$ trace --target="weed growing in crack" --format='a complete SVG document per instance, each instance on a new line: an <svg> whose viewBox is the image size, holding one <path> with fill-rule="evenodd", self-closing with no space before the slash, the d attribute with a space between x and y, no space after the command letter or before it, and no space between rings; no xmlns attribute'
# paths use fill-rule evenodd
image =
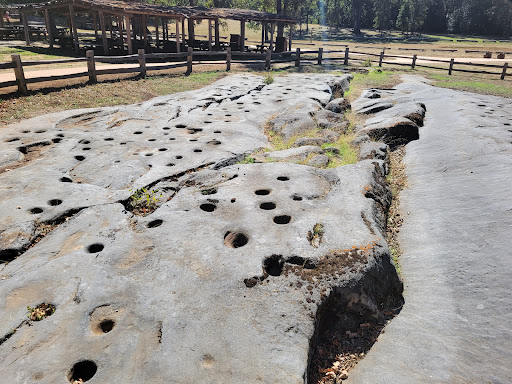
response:
<svg viewBox="0 0 512 384"><path fill-rule="evenodd" d="M50 316L54 313L56 309L54 305L52 304L43 303L33 308L29 306L27 306L27 311L28 309L29 313L27 316L30 321L40 321Z"/></svg>
<svg viewBox="0 0 512 384"><path fill-rule="evenodd" d="M307 238L310 243L314 248L318 248L324 234L324 228L323 224L319 223L316 223L313 227L313 231L308 231Z"/></svg>
<svg viewBox="0 0 512 384"><path fill-rule="evenodd" d="M249 156L246 157L241 161L237 164L252 164L256 162L256 161L253 157Z"/></svg>
<svg viewBox="0 0 512 384"><path fill-rule="evenodd" d="M270 72L270 71L266 73L263 78L263 83L267 85L269 85L273 83L274 82L274 78L272 72Z"/></svg>
<svg viewBox="0 0 512 384"><path fill-rule="evenodd" d="M157 208L157 204L162 194L158 195L157 196L158 190L149 190L145 188L142 188L135 191L132 195L129 200L128 205L132 212L143 215L149 214ZM132 191L130 188L130 192Z"/></svg>

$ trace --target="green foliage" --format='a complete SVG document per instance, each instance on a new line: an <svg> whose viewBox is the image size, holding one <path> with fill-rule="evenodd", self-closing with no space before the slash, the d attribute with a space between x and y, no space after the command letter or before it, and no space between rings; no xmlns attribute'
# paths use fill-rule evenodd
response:
<svg viewBox="0 0 512 384"><path fill-rule="evenodd" d="M274 82L274 78L272 72L268 72L264 75L263 79L263 83L267 85L269 85L273 83Z"/></svg>
<svg viewBox="0 0 512 384"><path fill-rule="evenodd" d="M243 159L245 160L240 161L239 164L251 164L255 163L255 159L253 158L254 157L248 156Z"/></svg>
<svg viewBox="0 0 512 384"><path fill-rule="evenodd" d="M366 67L372 67L372 63L371 59L367 59L361 63L361 66Z"/></svg>
<svg viewBox="0 0 512 384"><path fill-rule="evenodd" d="M128 204L133 211L137 210L145 213L156 209L159 198L163 195L161 194L157 196L158 190L149 190L145 188L142 188L135 191L130 198Z"/></svg>
<svg viewBox="0 0 512 384"><path fill-rule="evenodd" d="M54 305L52 304L43 303L33 308L27 305L27 309L30 313L26 316L32 321L40 321L50 316L54 313L56 309Z"/></svg>
<svg viewBox="0 0 512 384"><path fill-rule="evenodd" d="M201 194L204 195L210 195L215 194L217 193L217 189L215 188L211 188L207 189L201 190Z"/></svg>

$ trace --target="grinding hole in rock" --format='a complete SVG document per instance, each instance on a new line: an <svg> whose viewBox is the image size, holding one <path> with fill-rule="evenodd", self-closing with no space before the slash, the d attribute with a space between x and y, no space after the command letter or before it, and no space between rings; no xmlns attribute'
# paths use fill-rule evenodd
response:
<svg viewBox="0 0 512 384"><path fill-rule="evenodd" d="M147 226L149 228L153 228L161 226L163 222L164 221L160 219L156 219L148 223Z"/></svg>
<svg viewBox="0 0 512 384"><path fill-rule="evenodd" d="M195 153L199 153L203 151L200 149L195 149L194 151Z"/></svg>
<svg viewBox="0 0 512 384"><path fill-rule="evenodd" d="M159 150L160 152L167 151L167 148L159 148Z"/></svg>
<svg viewBox="0 0 512 384"><path fill-rule="evenodd" d="M302 201L303 199L301 196L297 195L292 195L292 199L295 201Z"/></svg>
<svg viewBox="0 0 512 384"><path fill-rule="evenodd" d="M180 155L178 155L174 157L177 159L181 159L184 157Z"/></svg>
<svg viewBox="0 0 512 384"><path fill-rule="evenodd" d="M75 156L75 159L79 161L81 161L85 160L85 157L80 155L79 156Z"/></svg>
<svg viewBox="0 0 512 384"><path fill-rule="evenodd" d="M112 141L115 139L110 137L109 138L105 138L104 141Z"/></svg>
<svg viewBox="0 0 512 384"><path fill-rule="evenodd" d="M286 224L290 223L291 219L291 216L285 215L281 215L273 218L274 223L283 225Z"/></svg>
<svg viewBox="0 0 512 384"><path fill-rule="evenodd" d="M214 131L214 133L219 134L222 132L220 131Z"/></svg>
<svg viewBox="0 0 512 384"><path fill-rule="evenodd" d="M188 127L186 125L182 124L176 124L175 127L180 129Z"/></svg>
<svg viewBox="0 0 512 384"><path fill-rule="evenodd" d="M255 193L257 195L269 195L271 192L271 190L265 189L259 189L261 190L256 190Z"/></svg>
<svg viewBox="0 0 512 384"><path fill-rule="evenodd" d="M38 214L43 212L43 209L38 207L31 208L29 212L33 214Z"/></svg>
<svg viewBox="0 0 512 384"><path fill-rule="evenodd" d="M288 181L289 179L289 177L284 176L281 176L277 177L277 180L282 181Z"/></svg>
<svg viewBox="0 0 512 384"><path fill-rule="evenodd" d="M142 134L142 131L136 131L132 134L138 134L136 135Z"/></svg>
<svg viewBox="0 0 512 384"><path fill-rule="evenodd" d="M62 139L60 138L53 138L52 141L54 143L60 143Z"/></svg>
<svg viewBox="0 0 512 384"><path fill-rule="evenodd" d="M220 145L221 143L220 141L216 140L210 140L212 141L208 141L207 144L212 145Z"/></svg>
<svg viewBox="0 0 512 384"><path fill-rule="evenodd" d="M200 205L200 209L206 212L212 212L216 210L217 206L214 204L209 203L205 203Z"/></svg>
<svg viewBox="0 0 512 384"><path fill-rule="evenodd" d="M61 182L65 182L69 183L73 182L70 178L66 177L63 177L58 180Z"/></svg>
<svg viewBox="0 0 512 384"><path fill-rule="evenodd" d="M284 265L284 261L281 255L273 255L270 257L265 259L263 265L264 270L268 275L275 276L280 276L283 270Z"/></svg>
<svg viewBox="0 0 512 384"><path fill-rule="evenodd" d="M5 249L0 251L0 263L4 263L9 262L13 260L19 255L19 251L14 249Z"/></svg>
<svg viewBox="0 0 512 384"><path fill-rule="evenodd" d="M264 210L272 210L276 208L276 204L273 202L267 202L260 204L260 208Z"/></svg>
<svg viewBox="0 0 512 384"><path fill-rule="evenodd" d="M53 206L57 206L61 204L62 204L63 201L59 199L53 199L48 201L48 205Z"/></svg>
<svg viewBox="0 0 512 384"><path fill-rule="evenodd" d="M115 322L113 320L109 319L104 319L98 326L101 331L101 332L106 333L110 332L114 327L115 326Z"/></svg>
<svg viewBox="0 0 512 384"><path fill-rule="evenodd" d="M235 232L227 231L224 237L224 245L230 248L239 248L245 246L248 242L248 238L244 233L240 232Z"/></svg>
<svg viewBox="0 0 512 384"><path fill-rule="evenodd" d="M90 253L97 253L103 250L104 249L104 245L100 243L95 243L88 246L87 251Z"/></svg>
<svg viewBox="0 0 512 384"><path fill-rule="evenodd" d="M81 149L85 151L91 150L91 148L89 147L85 147Z"/></svg>
<svg viewBox="0 0 512 384"><path fill-rule="evenodd" d="M169 163L165 166L173 167L171 166L175 166L175 164L173 163Z"/></svg>
<svg viewBox="0 0 512 384"><path fill-rule="evenodd" d="M87 360L82 360L74 365L69 372L67 378L70 383L80 383L85 382L91 379L96 374L97 370L97 365L93 361Z"/></svg>

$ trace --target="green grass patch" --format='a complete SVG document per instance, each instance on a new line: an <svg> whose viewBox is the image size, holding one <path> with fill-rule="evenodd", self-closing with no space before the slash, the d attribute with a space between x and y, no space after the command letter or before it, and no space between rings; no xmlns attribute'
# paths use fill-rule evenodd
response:
<svg viewBox="0 0 512 384"><path fill-rule="evenodd" d="M329 158L330 160L327 168L337 168L337 167L349 164L354 164L358 162L357 152L355 147L351 145L354 135L350 133L343 135L335 142L321 145L324 150L329 147L333 148L337 148L339 151L339 155L333 151L325 151L325 153Z"/></svg>
<svg viewBox="0 0 512 384"><path fill-rule="evenodd" d="M512 97L512 87L508 84L505 83L502 85L489 82L485 82L466 80L460 80L443 75L432 75L431 77L434 81L433 85L438 87L449 88L453 89L485 94L496 95L507 97Z"/></svg>

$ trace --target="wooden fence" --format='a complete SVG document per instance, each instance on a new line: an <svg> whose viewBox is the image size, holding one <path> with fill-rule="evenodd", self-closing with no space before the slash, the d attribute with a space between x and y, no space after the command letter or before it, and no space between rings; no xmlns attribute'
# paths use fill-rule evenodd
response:
<svg viewBox="0 0 512 384"><path fill-rule="evenodd" d="M203 64L209 64L220 61L225 63L227 72L231 69L231 63L237 63L246 64L265 63L265 69L270 71L272 64L294 62L296 67L306 64L338 63L347 66L352 61L378 63L379 67L385 64L409 66L413 69L420 67L448 71L449 76L454 72L476 73L500 76L501 81L512 74L507 72L509 64L500 65L460 62L453 59L449 60L423 58L416 55L410 56L393 55L387 54L383 51L379 54L357 51L350 51L348 47L343 50L325 50L321 47L317 50L302 50L298 48L294 51L290 51L279 53L271 53L268 49L265 53L242 52L232 52L229 48L225 51L194 51L189 47L188 52L178 53L147 53L142 49L138 50L138 54L122 56L94 56L94 50L86 51L86 58L76 58L34 61L22 61L19 54L11 55L12 62L0 63L0 69L13 68L17 80L13 81L0 82L0 88L17 86L20 93L24 95L28 94L27 84L47 82L83 77L88 77L90 83L97 83L99 75L130 73L137 72L144 78L149 70L162 70L182 67L186 67L186 73L191 74L194 65ZM72 63L87 62L87 71L69 74L30 78L26 78L24 74L24 67L30 66L54 64ZM126 68L117 68L97 69L96 62L111 63L138 63L138 66ZM455 68L455 65L488 68L500 68L501 72ZM418 63L418 60L446 64L446 68ZM388 58L411 60L410 64L399 61L384 61Z"/></svg>

